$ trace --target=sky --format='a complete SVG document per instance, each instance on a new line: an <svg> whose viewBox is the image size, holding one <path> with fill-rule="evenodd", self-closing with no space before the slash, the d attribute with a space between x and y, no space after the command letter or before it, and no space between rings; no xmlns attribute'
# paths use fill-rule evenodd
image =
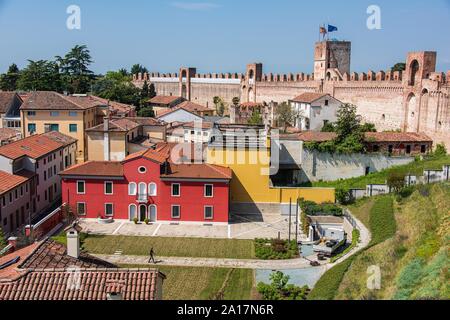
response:
<svg viewBox="0 0 450 320"><path fill-rule="evenodd" d="M438 51L438 71L450 71L450 38L449 34L450 0L348 0L344 1L330 0L312 1L306 0L90 0L0 0L0 74L13 62L22 67L27 65L27 60L52 59L57 55L63 55L76 44L87 44L95 63L90 68L97 73L129 67L137 62L156 72L177 72L181 66L196 67L199 73L216 72L245 72L246 64L254 62L263 62L265 73L313 72L314 43L319 39L318 29L321 24L330 24L338 27L339 31L331 34L332 38L352 41L352 71L361 72L386 70L398 62L405 61L408 51ZM78 5L81 11L81 30L69 30L65 24L69 16L66 11L70 5ZM381 30L368 30L366 23L368 18L367 9L370 5L378 5L381 11Z"/></svg>

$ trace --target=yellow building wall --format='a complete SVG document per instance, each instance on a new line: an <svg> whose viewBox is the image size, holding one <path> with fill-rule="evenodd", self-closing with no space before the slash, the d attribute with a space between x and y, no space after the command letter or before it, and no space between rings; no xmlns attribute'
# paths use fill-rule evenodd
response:
<svg viewBox="0 0 450 320"><path fill-rule="evenodd" d="M216 149L209 147L207 151L207 163L230 167L233 171L233 177L230 184L231 202L238 203L285 203L294 202L299 198L319 203L328 202L335 202L335 189L331 188L276 188L270 186L269 167L268 160L271 153L267 150L252 150L244 149L230 150Z"/></svg>
<svg viewBox="0 0 450 320"><path fill-rule="evenodd" d="M35 110L36 115L30 117L27 110L21 110L21 114L23 126L22 127L24 137L30 136L28 129L28 124L32 123L36 125L36 134L40 134L45 133L45 124L59 124L59 132L74 138L78 140L77 147L78 147L77 154L77 163L81 163L85 161L87 156L85 138L85 129L89 128L96 125L95 120L95 108L84 110L73 110L73 112L77 112L77 116L69 116L69 110ZM70 132L69 127L70 124L77 124L77 132ZM54 111L59 112L59 116L51 116L49 112Z"/></svg>

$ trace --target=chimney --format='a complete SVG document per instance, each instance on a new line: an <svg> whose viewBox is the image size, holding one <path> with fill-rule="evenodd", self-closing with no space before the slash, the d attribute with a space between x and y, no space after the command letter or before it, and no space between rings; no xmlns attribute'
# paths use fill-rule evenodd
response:
<svg viewBox="0 0 450 320"><path fill-rule="evenodd" d="M109 115L105 117L104 118L104 131L108 132L109 130L109 123L110 119Z"/></svg>
<svg viewBox="0 0 450 320"><path fill-rule="evenodd" d="M18 238L16 237L11 237L7 239L9 247L10 245L11 247L9 251L10 253L16 251Z"/></svg>
<svg viewBox="0 0 450 320"><path fill-rule="evenodd" d="M73 258L74 258L78 259L80 255L80 248L79 233L81 229L76 222L73 224L65 229L67 238L67 255Z"/></svg>

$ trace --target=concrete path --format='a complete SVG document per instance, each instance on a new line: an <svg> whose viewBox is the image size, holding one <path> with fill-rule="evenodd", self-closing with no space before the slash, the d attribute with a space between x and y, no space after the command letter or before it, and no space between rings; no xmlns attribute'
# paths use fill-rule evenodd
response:
<svg viewBox="0 0 450 320"><path fill-rule="evenodd" d="M258 269L268 269L272 270L285 269L301 269L310 267L309 261L303 258L287 260L258 260L236 259L206 258L169 257L157 257L157 264L148 264L148 256L106 255L96 254L95 257L96 257L114 264L148 265L153 267L162 266L174 266L197 267L210 267L233 268Z"/></svg>

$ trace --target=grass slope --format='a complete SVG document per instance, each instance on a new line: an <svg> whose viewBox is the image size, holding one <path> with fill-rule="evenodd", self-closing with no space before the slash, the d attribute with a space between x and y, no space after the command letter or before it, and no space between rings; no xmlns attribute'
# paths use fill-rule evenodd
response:
<svg viewBox="0 0 450 320"><path fill-rule="evenodd" d="M419 175L423 175L423 171L436 169L441 170L444 165L450 164L450 156L442 156L435 158L434 157L421 161L415 161L407 165L401 166L397 166L375 173L369 175L356 178L342 180L330 182L316 182L312 183L312 187L322 187L345 188L351 189L352 188L356 188L365 189L368 184L383 184L386 182L388 175L392 172L401 172L406 174Z"/></svg>
<svg viewBox="0 0 450 320"><path fill-rule="evenodd" d="M168 238L148 237L126 236L117 236L87 235L83 241L83 249L91 253L104 254L113 254L118 250L122 250L123 255L149 255L150 249L153 247L157 256L176 257L192 257L215 258L252 259L255 257L255 250L254 241L250 240L220 239L184 238Z"/></svg>
<svg viewBox="0 0 450 320"><path fill-rule="evenodd" d="M164 282L163 287L163 300L207 300L214 299L218 292L223 290L223 300L249 300L252 296L252 289L254 285L254 277L253 270L247 269L206 268L161 266L157 268L168 277ZM128 268L148 268L148 266L122 265L119 267Z"/></svg>
<svg viewBox="0 0 450 320"><path fill-rule="evenodd" d="M352 263L345 274L333 298L338 299L450 299L450 292L448 271L448 261L450 214L450 187L447 183L430 186L421 186L412 196L394 204L394 214L396 221L396 231L393 237L389 237L393 231L383 227L386 232L383 236L378 228L379 224L370 224L372 232L375 230L372 246L354 258ZM379 266L381 271L381 290L369 290L366 285L367 277L367 269L371 266Z"/></svg>

